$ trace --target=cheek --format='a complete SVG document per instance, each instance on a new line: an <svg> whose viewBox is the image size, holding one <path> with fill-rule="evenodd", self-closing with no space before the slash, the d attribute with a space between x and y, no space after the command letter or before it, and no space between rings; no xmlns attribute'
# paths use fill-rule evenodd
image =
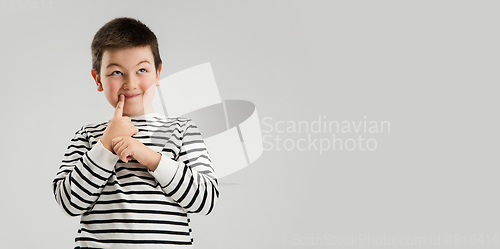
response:
<svg viewBox="0 0 500 249"><path fill-rule="evenodd" d="M144 106L147 106L151 104L156 92L156 85L154 84L150 85L144 92L143 98L143 102Z"/></svg>
<svg viewBox="0 0 500 249"><path fill-rule="evenodd" d="M109 91L105 91L106 98L111 105L112 105L115 109L118 102L118 97L116 95Z"/></svg>
<svg viewBox="0 0 500 249"><path fill-rule="evenodd" d="M148 75L148 77L143 78L141 81L141 85L140 87L141 89L144 93L144 97L152 95L151 98L155 96L154 95L156 91L156 78L155 78L150 75Z"/></svg>
<svg viewBox="0 0 500 249"><path fill-rule="evenodd" d="M117 84L113 84L113 82L111 81L109 81L104 84L103 85L105 94L108 101L112 106L116 107L116 105L118 101L118 93L120 88Z"/></svg>

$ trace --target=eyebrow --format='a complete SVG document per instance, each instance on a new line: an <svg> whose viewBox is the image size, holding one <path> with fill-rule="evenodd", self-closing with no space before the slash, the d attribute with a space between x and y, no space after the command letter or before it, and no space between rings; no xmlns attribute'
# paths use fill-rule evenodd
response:
<svg viewBox="0 0 500 249"><path fill-rule="evenodd" d="M122 67L122 66L116 63L110 63L112 64L108 64L106 68L106 69L112 66L115 66ZM144 61L140 61L136 66L141 65L139 64L145 63L152 64L147 60L142 60Z"/></svg>

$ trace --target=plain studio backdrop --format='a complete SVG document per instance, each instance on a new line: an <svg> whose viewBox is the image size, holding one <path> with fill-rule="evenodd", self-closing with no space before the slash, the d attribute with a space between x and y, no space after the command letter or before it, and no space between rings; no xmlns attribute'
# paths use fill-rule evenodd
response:
<svg viewBox="0 0 500 249"><path fill-rule="evenodd" d="M221 197L211 215L192 215L192 228L196 248L411 248L495 248L500 245L499 212L499 101L498 92L500 3L494 1L125 1L0 0L1 59L2 157L0 221L0 248L72 248L80 219L65 215L54 199L51 185L70 139L82 125L109 120L114 110L97 88L90 75L91 63L90 44L94 34L104 24L115 17L126 16L140 19L157 34L163 63L162 77L210 61L222 98L247 100L256 104L264 141L264 152L254 164L220 180Z"/></svg>

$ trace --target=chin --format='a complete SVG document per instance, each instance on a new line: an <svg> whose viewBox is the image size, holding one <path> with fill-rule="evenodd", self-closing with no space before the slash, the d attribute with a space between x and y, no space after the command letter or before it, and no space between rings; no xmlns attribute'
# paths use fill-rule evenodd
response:
<svg viewBox="0 0 500 249"><path fill-rule="evenodd" d="M124 110L124 114L126 114L128 116L136 116L143 115L144 113L144 111L142 110Z"/></svg>

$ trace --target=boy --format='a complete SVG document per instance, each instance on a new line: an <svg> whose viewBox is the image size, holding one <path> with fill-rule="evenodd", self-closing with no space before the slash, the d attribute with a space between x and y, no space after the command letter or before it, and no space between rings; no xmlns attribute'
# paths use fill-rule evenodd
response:
<svg viewBox="0 0 500 249"><path fill-rule="evenodd" d="M192 240L188 213L200 213L208 215L212 210L219 195L218 184L204 141L197 127L192 120L184 118L168 118L154 111L151 104L159 79L162 66L156 37L150 29L138 20L127 18L117 18L105 24L95 35L92 44L92 75L100 92L104 92L106 99L116 109L110 121L83 126L76 133L67 149L56 177L52 183L56 201L69 216L81 215L80 229L76 238L76 248L191 248Z"/></svg>

